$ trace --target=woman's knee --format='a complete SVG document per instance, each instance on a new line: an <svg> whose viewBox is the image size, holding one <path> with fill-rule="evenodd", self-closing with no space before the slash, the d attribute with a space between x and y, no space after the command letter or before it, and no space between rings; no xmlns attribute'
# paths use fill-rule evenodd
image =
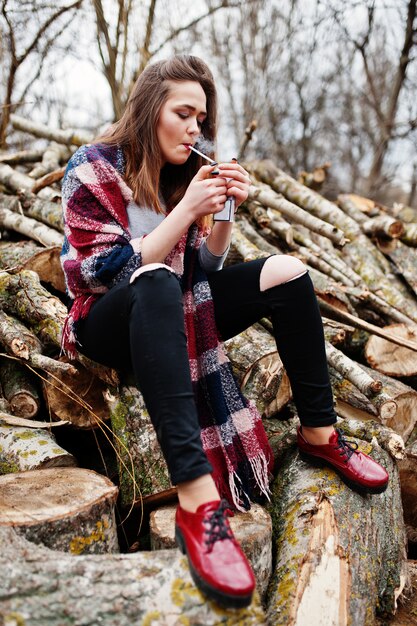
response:
<svg viewBox="0 0 417 626"><path fill-rule="evenodd" d="M180 284L177 276L173 270L168 266L161 263L156 264L148 264L143 266L133 274L130 280L130 286L134 299L137 295L143 305L148 304L152 308L155 303L165 307L172 303L182 302L182 293Z"/></svg>
<svg viewBox="0 0 417 626"><path fill-rule="evenodd" d="M301 276L307 272L307 268L301 260L291 255L275 255L268 258L263 265L260 275L260 290L264 291L275 286L288 282Z"/></svg>
<svg viewBox="0 0 417 626"><path fill-rule="evenodd" d="M165 272L170 272L174 274L174 270L170 267L162 263L150 263L141 266L141 267L134 271L130 279L130 283L132 284L142 275L147 274L152 276L156 273L163 277L167 275ZM165 270L161 274L159 270Z"/></svg>

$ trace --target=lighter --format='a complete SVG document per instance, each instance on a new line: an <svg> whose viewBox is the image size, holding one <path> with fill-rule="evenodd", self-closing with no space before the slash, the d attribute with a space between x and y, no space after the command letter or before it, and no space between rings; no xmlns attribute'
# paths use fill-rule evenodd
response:
<svg viewBox="0 0 417 626"><path fill-rule="evenodd" d="M213 219L215 221L230 222L234 222L235 206L235 196L227 197L224 207L220 212L214 214Z"/></svg>

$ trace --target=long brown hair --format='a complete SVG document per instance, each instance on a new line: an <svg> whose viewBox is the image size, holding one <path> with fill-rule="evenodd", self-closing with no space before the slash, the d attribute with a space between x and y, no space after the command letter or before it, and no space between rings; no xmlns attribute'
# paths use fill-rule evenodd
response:
<svg viewBox="0 0 417 626"><path fill-rule="evenodd" d="M202 158L192 152L184 164L178 165L167 163L161 169L162 159L156 131L161 109L169 96L171 87L170 81L195 81L200 84L206 94L207 116L202 123L201 134L211 142L215 141L217 126L217 99L213 76L206 63L197 57L189 55L176 55L171 58L154 63L146 67L135 83L122 116L105 134L95 140L98 142L117 145L123 149L126 161L125 180L132 190L135 202L140 205L154 208L158 212L163 212L158 195L160 191L168 209L173 208L182 198L191 180L203 164Z"/></svg>

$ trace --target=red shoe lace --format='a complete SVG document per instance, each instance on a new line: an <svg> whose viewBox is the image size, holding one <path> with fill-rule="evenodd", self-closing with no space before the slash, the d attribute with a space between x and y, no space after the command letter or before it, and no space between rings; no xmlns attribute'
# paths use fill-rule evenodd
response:
<svg viewBox="0 0 417 626"><path fill-rule="evenodd" d="M220 540L221 541L227 539L234 540L234 536L228 523L227 517L233 514L227 501L221 500L218 509L211 514L211 515L204 519L204 523L210 524L210 528L204 532L209 536L205 543L211 551L215 542Z"/></svg>
<svg viewBox="0 0 417 626"><path fill-rule="evenodd" d="M345 453L347 456L347 460L349 460L354 452L358 449L358 444L355 442L347 441L344 436L342 432L337 428L335 429L338 434L338 445L335 449L340 449L340 454L342 457Z"/></svg>

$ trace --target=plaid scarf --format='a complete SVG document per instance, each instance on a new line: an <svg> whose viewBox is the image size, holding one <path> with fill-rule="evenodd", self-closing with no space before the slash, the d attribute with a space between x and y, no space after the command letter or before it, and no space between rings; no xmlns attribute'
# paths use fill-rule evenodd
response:
<svg viewBox="0 0 417 626"><path fill-rule="evenodd" d="M203 448L213 469L213 477L221 495L241 510L250 508L250 498L254 491L269 495L268 474L272 470L273 456L258 411L242 394L232 372L232 368L216 328L213 303L207 278L199 263L197 252L205 233L194 223L181 238L164 262L174 270L180 280L183 296L186 335L193 387L200 423ZM114 285L133 273L142 263L140 252L136 254L131 245L126 207L133 194L123 179L124 161L122 149L102 144L82 146L73 156L68 165L62 187L65 235L61 258L69 295L73 301L63 332L63 350L72 357L76 354L76 322L87 316L93 302Z"/></svg>

